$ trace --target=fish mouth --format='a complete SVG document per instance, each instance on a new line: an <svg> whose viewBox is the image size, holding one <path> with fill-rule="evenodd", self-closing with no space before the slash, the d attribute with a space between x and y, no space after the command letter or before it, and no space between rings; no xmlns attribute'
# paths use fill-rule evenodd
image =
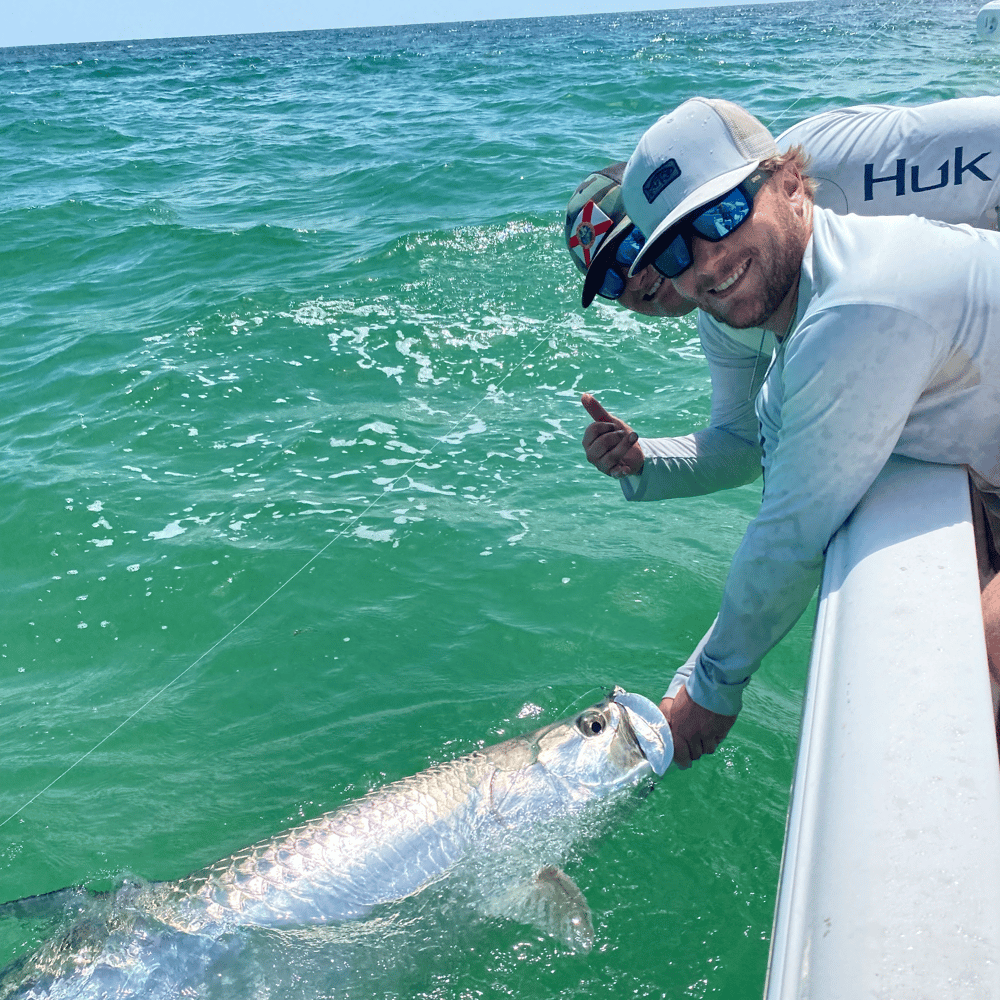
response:
<svg viewBox="0 0 1000 1000"><path fill-rule="evenodd" d="M644 696L628 692L616 687L609 698L624 709L623 718L640 750L646 758L655 774L662 776L673 761L673 738L667 721L658 706Z"/></svg>

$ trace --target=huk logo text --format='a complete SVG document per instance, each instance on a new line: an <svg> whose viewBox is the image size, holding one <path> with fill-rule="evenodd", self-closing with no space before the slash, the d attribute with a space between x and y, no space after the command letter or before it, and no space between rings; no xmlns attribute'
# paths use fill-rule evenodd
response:
<svg viewBox="0 0 1000 1000"><path fill-rule="evenodd" d="M983 152L967 163L964 159L964 146L955 147L953 174L951 170L952 162L948 159L937 168L936 175L930 179L935 182L922 185L919 176L920 166L912 165L909 173L910 191L916 193L943 188L951 181L956 185L961 185L967 174L987 182L992 180L976 165L992 151ZM881 183L895 183L895 193L897 197L905 195L907 191L907 163L905 158L898 158L896 162L896 173L878 177L874 176L874 164L865 164L865 201L874 200L874 185Z"/></svg>

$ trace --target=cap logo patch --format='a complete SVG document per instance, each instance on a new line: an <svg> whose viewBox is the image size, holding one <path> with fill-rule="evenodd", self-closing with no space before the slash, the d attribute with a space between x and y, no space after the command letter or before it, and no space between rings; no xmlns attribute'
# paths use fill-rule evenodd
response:
<svg viewBox="0 0 1000 1000"><path fill-rule="evenodd" d="M612 220L602 212L593 200L587 202L574 224L568 244L572 251L582 259L585 265L589 269L592 259L606 232L614 226Z"/></svg>
<svg viewBox="0 0 1000 1000"><path fill-rule="evenodd" d="M644 183L642 189L648 203L652 204L663 191L681 175L681 170L675 159L671 158L664 163L651 173Z"/></svg>

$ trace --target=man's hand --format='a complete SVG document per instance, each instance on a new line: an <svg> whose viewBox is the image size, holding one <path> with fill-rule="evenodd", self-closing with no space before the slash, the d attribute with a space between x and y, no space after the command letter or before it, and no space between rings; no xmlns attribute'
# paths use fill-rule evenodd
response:
<svg viewBox="0 0 1000 1000"><path fill-rule="evenodd" d="M629 426L619 419L609 414L593 396L585 393L581 397L581 402L594 421L587 428L582 439L588 461L605 474L617 478L641 472L644 462L643 452L636 443L638 436Z"/></svg>
<svg viewBox="0 0 1000 1000"><path fill-rule="evenodd" d="M705 754L714 753L738 717L717 714L695 703L688 694L686 688L682 687L674 699L664 698L659 705L669 723L674 743L674 762L682 769L690 768L692 762Z"/></svg>

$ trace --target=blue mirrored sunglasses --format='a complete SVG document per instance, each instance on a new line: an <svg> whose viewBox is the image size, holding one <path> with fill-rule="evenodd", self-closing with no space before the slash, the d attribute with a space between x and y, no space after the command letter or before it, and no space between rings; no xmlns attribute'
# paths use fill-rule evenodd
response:
<svg viewBox="0 0 1000 1000"><path fill-rule="evenodd" d="M693 258L691 242L694 235L713 242L718 242L735 231L751 214L755 194L770 176L762 171L758 171L749 178L727 193L683 219L678 225L670 228L657 242L650 253L651 262L658 272L669 278L674 278L691 266Z"/></svg>
<svg viewBox="0 0 1000 1000"><path fill-rule="evenodd" d="M626 288L627 280L615 265L621 265L626 275L645 243L645 237L636 226L631 231L620 243L616 251L614 261L608 266L597 294L607 299L614 300L618 299Z"/></svg>

